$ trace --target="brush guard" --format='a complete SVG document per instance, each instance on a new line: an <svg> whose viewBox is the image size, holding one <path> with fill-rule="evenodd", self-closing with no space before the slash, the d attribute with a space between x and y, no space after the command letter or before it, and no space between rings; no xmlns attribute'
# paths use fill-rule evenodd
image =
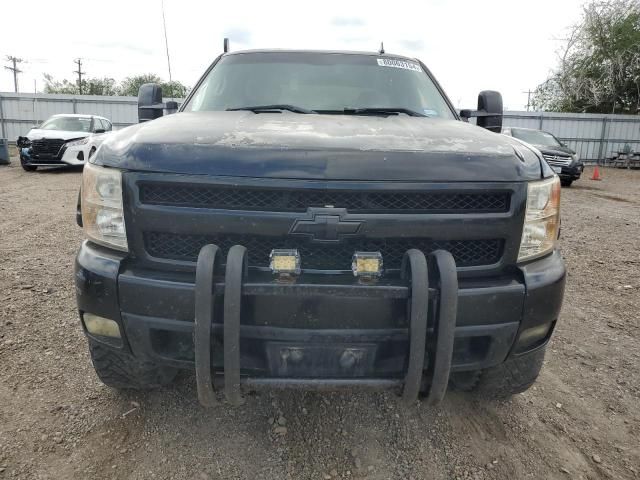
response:
<svg viewBox="0 0 640 480"><path fill-rule="evenodd" d="M416 401L421 391L425 391L426 403L434 406L444 399L450 375L457 311L458 287L455 261L449 252L442 250L433 251L428 258L419 250L413 249L406 251L402 264L401 277L406 285L409 326L409 345L407 370L404 379L370 378L316 378L240 377L240 321L243 295L295 293L365 297L379 295L399 295L397 290L386 291L369 285L324 286L316 284L255 284L243 283L247 277L248 265L246 248L238 245L231 248L227 256L224 283L215 283L214 274L221 258L220 248L210 244L201 249L197 261L195 291L195 317L194 340L197 389L199 401L203 406L210 407L217 404L212 373L212 323L223 323L224 394L231 405L240 405L243 401L241 385L251 388L266 387L302 388L309 390L322 390L359 387L377 389L402 388L402 402L409 406ZM223 322L215 322L213 305L215 296L224 292ZM429 342L427 324L430 299L438 300L432 303L436 310L434 317L433 341ZM427 351L427 344L435 345L431 351Z"/></svg>

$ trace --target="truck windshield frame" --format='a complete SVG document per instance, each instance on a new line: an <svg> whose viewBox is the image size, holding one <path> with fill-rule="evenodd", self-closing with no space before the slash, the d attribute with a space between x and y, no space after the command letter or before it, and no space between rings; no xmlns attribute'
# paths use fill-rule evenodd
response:
<svg viewBox="0 0 640 480"><path fill-rule="evenodd" d="M222 56L210 67L189 96L181 111L221 111L245 108L254 105L291 105L319 113L348 114L365 109L402 109L419 113L425 116L456 120L457 116L445 94L427 69L418 61L385 55L321 52L247 52Z"/></svg>

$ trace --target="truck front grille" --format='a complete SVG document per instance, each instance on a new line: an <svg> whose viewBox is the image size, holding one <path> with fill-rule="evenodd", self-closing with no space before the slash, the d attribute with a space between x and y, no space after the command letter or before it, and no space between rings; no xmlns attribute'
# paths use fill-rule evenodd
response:
<svg viewBox="0 0 640 480"><path fill-rule="evenodd" d="M31 145L32 151L32 155L36 158L42 157L47 158L53 158L57 157L61 149L65 142L65 140L59 139L38 139L32 141Z"/></svg>
<svg viewBox="0 0 640 480"><path fill-rule="evenodd" d="M344 208L353 213L372 213L395 212L420 213L478 213L505 212L509 210L510 193L506 192L459 193L451 192L361 192L338 190L322 190L308 189L296 190L237 187L166 183L140 183L140 198L143 203L172 206L236 210L305 212L309 207L327 207Z"/></svg>
<svg viewBox="0 0 640 480"><path fill-rule="evenodd" d="M404 254L408 249L415 248L422 250L426 254L437 249L444 249L451 252L459 267L496 264L500 259L503 251L503 240L498 239L433 241L425 238L354 239L338 243L312 243L289 237L272 237L253 235L196 235L159 232L147 232L144 237L145 247L148 253L154 257L195 262L201 247L212 242L222 249L224 259L230 247L237 244L245 246L249 254L249 264L254 267L269 267L269 255L272 249L281 248L298 248L302 259L302 268L321 270L350 270L352 256L355 251L378 251L382 252L385 269L399 269Z"/></svg>
<svg viewBox="0 0 640 480"><path fill-rule="evenodd" d="M569 166L572 160L571 156L555 155L543 154L544 159L546 160L549 165L554 166Z"/></svg>

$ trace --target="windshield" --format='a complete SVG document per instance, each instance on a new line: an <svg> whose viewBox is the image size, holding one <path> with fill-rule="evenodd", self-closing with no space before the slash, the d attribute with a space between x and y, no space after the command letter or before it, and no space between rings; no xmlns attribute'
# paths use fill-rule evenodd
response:
<svg viewBox="0 0 640 480"><path fill-rule="evenodd" d="M91 132L91 117L52 117L41 125L38 129L51 130L56 130L80 132Z"/></svg>
<svg viewBox="0 0 640 480"><path fill-rule="evenodd" d="M554 147L561 146L563 145L551 134L547 132L536 130L529 130L512 128L512 136L528 143L535 145Z"/></svg>
<svg viewBox="0 0 640 480"><path fill-rule="evenodd" d="M321 113L352 113L359 109L403 109L434 117L454 118L453 112L433 82L417 62L369 55L322 53L262 52L231 55L223 57L199 86L191 99L185 107L184 111L218 111L256 106L277 105L293 106Z"/></svg>

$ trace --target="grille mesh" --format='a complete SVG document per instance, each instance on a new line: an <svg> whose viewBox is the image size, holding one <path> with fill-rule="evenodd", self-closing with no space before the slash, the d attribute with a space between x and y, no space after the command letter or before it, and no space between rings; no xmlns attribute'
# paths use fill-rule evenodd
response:
<svg viewBox="0 0 640 480"><path fill-rule="evenodd" d="M461 212L467 213L482 212L503 212L509 209L509 192L484 193L386 192L348 192L336 190L293 190L249 188L234 188L214 186L181 185L157 183L143 183L139 188L142 203L189 207L195 207L240 210L305 211L310 207L324 207L330 205L337 208L345 208L352 212L374 212L395 211L442 213Z"/></svg>
<svg viewBox="0 0 640 480"><path fill-rule="evenodd" d="M568 156L543 154L544 159L551 165L558 166L567 166L571 164L572 158Z"/></svg>
<svg viewBox="0 0 640 480"><path fill-rule="evenodd" d="M332 244L315 244L291 238L283 238L248 235L230 235L212 236L176 234L160 232L146 232L145 237L146 252L155 257L180 260L195 261L202 246L212 242L222 249L224 259L230 247L237 244L243 245L248 249L250 266L268 267L270 250L277 248L297 248L301 254L303 268L325 270L349 270L354 251L380 251L383 256L385 269L399 269L403 255L409 248L418 248L426 254L440 248L450 251L455 259L458 266L488 265L498 262L502 254L503 240L493 239L455 241L434 241L422 238L360 239Z"/></svg>
<svg viewBox="0 0 640 480"><path fill-rule="evenodd" d="M56 157L66 140L58 139L38 139L32 141L31 146L33 155L37 156Z"/></svg>

